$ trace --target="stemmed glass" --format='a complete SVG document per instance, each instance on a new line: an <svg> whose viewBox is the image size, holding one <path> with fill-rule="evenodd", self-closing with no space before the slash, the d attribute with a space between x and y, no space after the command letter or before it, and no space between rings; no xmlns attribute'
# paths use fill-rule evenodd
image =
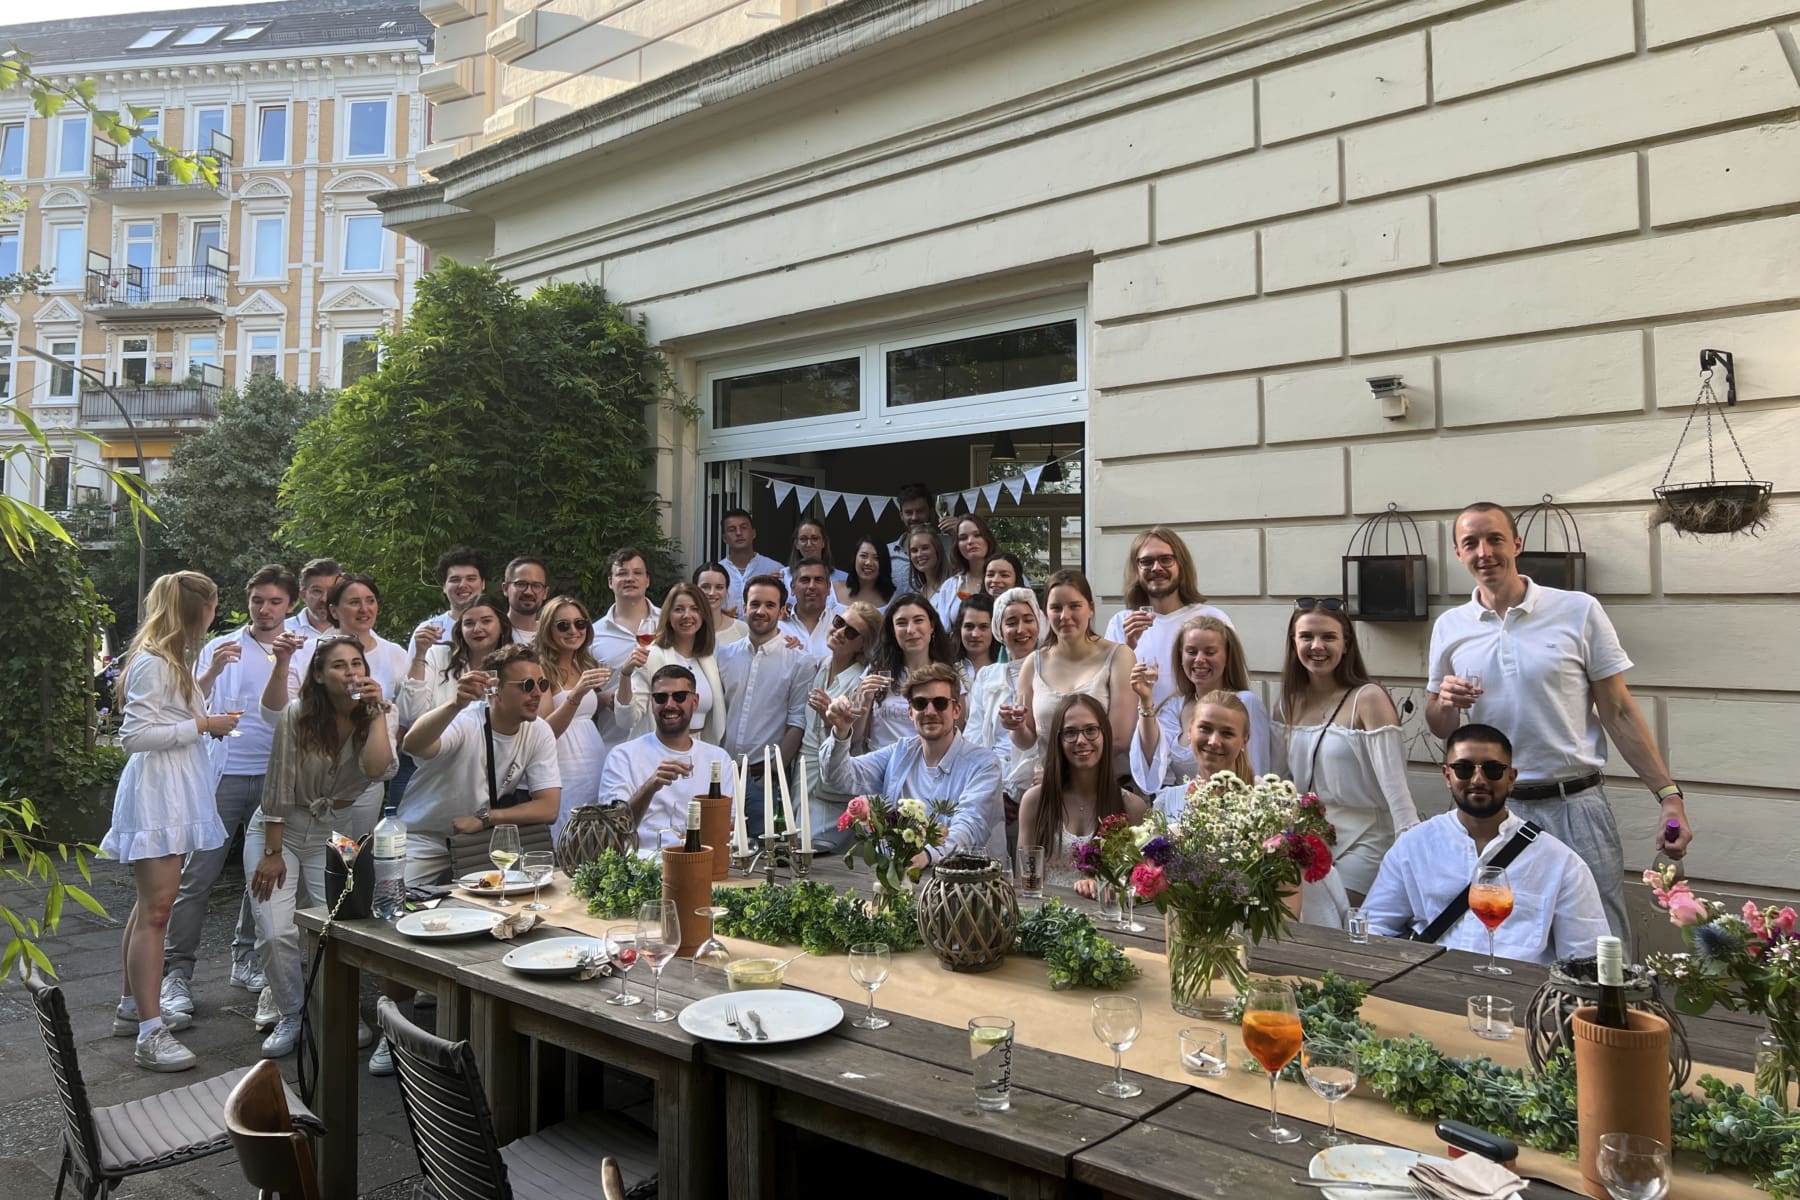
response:
<svg viewBox="0 0 1800 1200"><path fill-rule="evenodd" d="M1113 1050L1115 1057L1115 1077L1097 1089L1099 1094L1116 1098L1132 1098L1142 1094L1142 1088L1123 1080L1122 1055L1135 1041L1141 1029L1141 1007L1136 997L1115 995L1094 998L1091 1007L1091 1026L1096 1037Z"/></svg>
<svg viewBox="0 0 1800 1200"><path fill-rule="evenodd" d="M1343 1043L1309 1038L1302 1043L1301 1056L1303 1076L1311 1090L1328 1103L1328 1128L1325 1133L1309 1140L1309 1144L1325 1148L1352 1143L1352 1139L1339 1134L1335 1116L1335 1104L1353 1091L1358 1081L1357 1060L1353 1049Z"/></svg>
<svg viewBox="0 0 1800 1200"><path fill-rule="evenodd" d="M222 710L224 714L233 716L241 719L248 707L248 701L244 696L234 694L221 697L220 702L223 706ZM242 737L242 730L235 726L226 736L231 737Z"/></svg>
<svg viewBox="0 0 1800 1200"><path fill-rule="evenodd" d="M865 1015L852 1023L853 1027L874 1030L890 1027L891 1021L875 1016L874 994L888 976L890 964L890 948L886 943L869 942L853 944L849 951L849 966L852 977L868 992L868 1010Z"/></svg>
<svg viewBox="0 0 1800 1200"><path fill-rule="evenodd" d="M658 626L658 619L654 616L647 616L640 621L636 631L636 641L639 646L647 648L654 642Z"/></svg>
<svg viewBox="0 0 1800 1200"><path fill-rule="evenodd" d="M639 956L652 968L654 984L651 1010L639 1015L639 1021L662 1022L675 1019L676 1013L663 1008L660 1001L660 979L662 972L679 947L681 938L678 912L675 901L668 899L647 901L638 908L635 945Z"/></svg>
<svg viewBox="0 0 1800 1200"><path fill-rule="evenodd" d="M506 873L520 860L521 846L518 828L515 824L497 824L493 828L490 840L489 858L501 873L500 888L501 894L495 898L495 906L512 906L512 902L505 897Z"/></svg>
<svg viewBox="0 0 1800 1200"><path fill-rule="evenodd" d="M1668 1147L1656 1139L1634 1134L1608 1133L1601 1136L1595 1168L1613 1200L1663 1200L1670 1188L1670 1160Z"/></svg>
<svg viewBox="0 0 1800 1200"><path fill-rule="evenodd" d="M1289 985L1271 980L1252 982L1244 993L1245 1005L1242 1022L1241 1035L1246 1048L1269 1073L1271 1098L1268 1125L1253 1126L1249 1132L1255 1139L1282 1144L1297 1142L1302 1135L1280 1123L1276 1087L1278 1076L1301 1050L1303 1031L1294 994Z"/></svg>
<svg viewBox="0 0 1800 1200"><path fill-rule="evenodd" d="M1514 906L1514 895L1504 867L1491 866L1480 867L1468 891L1469 908L1487 929L1489 946L1489 961L1472 969L1479 973L1502 976L1512 976L1513 970L1495 963L1495 934L1497 929L1512 913Z"/></svg>
<svg viewBox="0 0 1800 1200"><path fill-rule="evenodd" d="M701 966L705 965L721 971L725 970L732 957L728 947L715 936L715 924L718 917L728 915L729 909L717 906L706 906L694 910L694 915L708 918L708 936L696 949L691 959L693 975L697 978Z"/></svg>
<svg viewBox="0 0 1800 1200"><path fill-rule="evenodd" d="M553 852L545 851L535 851L523 854L521 861L521 869L534 886L533 900L524 906L527 910L540 911L547 910L550 906L540 901L541 887L553 876L555 869L555 856Z"/></svg>
<svg viewBox="0 0 1800 1200"><path fill-rule="evenodd" d="M1133 918L1135 898L1129 879L1127 881L1115 889L1119 903L1119 917L1115 927L1119 932L1144 933L1147 927Z"/></svg>
<svg viewBox="0 0 1800 1200"><path fill-rule="evenodd" d="M625 990L627 975L637 961L637 934L635 925L617 924L607 928L605 943L609 958L619 982L618 992L606 999L605 1003L617 1006L632 1006L642 1003L642 997L635 995L628 995Z"/></svg>

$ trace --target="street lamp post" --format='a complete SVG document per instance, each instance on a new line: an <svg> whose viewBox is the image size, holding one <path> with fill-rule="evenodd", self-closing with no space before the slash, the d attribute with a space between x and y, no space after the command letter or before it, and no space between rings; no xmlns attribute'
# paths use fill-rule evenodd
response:
<svg viewBox="0 0 1800 1200"><path fill-rule="evenodd" d="M33 346L20 344L18 350L51 365L70 371L100 389L117 409L129 432L137 461L137 468L143 494L148 495L147 468L141 439L136 425L122 400L98 373ZM138 548L137 579L137 609L141 621L147 588L147 553L145 511L140 502L133 506Z"/></svg>

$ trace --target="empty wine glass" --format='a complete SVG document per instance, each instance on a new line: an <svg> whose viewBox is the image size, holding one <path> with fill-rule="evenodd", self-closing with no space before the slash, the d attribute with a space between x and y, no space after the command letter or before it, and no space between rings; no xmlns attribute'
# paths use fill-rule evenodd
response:
<svg viewBox="0 0 1800 1200"><path fill-rule="evenodd" d="M675 901L668 899L647 901L638 908L636 947L639 958L651 966L654 983L651 1009L638 1017L640 1021L661 1022L675 1019L676 1013L662 1008L660 1000L660 979L662 972L679 947L681 939L679 917Z"/></svg>
<svg viewBox="0 0 1800 1200"><path fill-rule="evenodd" d="M1468 900L1470 909L1486 928L1488 933L1489 955L1487 963L1477 965L1472 969L1479 973L1505 976L1513 974L1513 970L1495 963L1495 936L1497 929L1511 914L1514 908L1514 896L1505 868L1490 865L1479 868L1468 890Z"/></svg>
<svg viewBox="0 0 1800 1200"><path fill-rule="evenodd" d="M1608 1133L1601 1136L1595 1169L1613 1200L1663 1200L1670 1188L1670 1157L1668 1147L1656 1139L1640 1135L1621 1133Z"/></svg>
<svg viewBox="0 0 1800 1200"><path fill-rule="evenodd" d="M866 1015L851 1023L854 1027L874 1030L890 1027L891 1021L875 1015L874 994L888 976L890 965L890 947L884 943L869 942L852 945L849 951L849 966L852 978L868 992L868 1009Z"/></svg>
<svg viewBox="0 0 1800 1200"><path fill-rule="evenodd" d="M518 862L521 855L521 846L518 828L515 824L499 824L494 826L491 834L489 855L491 862L502 873L498 890L502 893L497 896L495 902L497 906L512 906L512 902L507 899L504 892L507 882L507 872Z"/></svg>
<svg viewBox="0 0 1800 1200"><path fill-rule="evenodd" d="M628 995L625 990L627 976L637 960L636 937L636 925L618 924L609 927L606 932L606 949L619 985L616 993L606 999L605 1003L616 1006L632 1006L642 1003L642 997L635 995Z"/></svg>
<svg viewBox="0 0 1800 1200"><path fill-rule="evenodd" d="M696 949L691 959L693 975L697 978L702 965L724 972L731 959L731 954L727 946L715 936L716 919L729 914L729 909L717 906L705 906L695 910L694 915L707 917L708 921L708 935Z"/></svg>
<svg viewBox="0 0 1800 1200"><path fill-rule="evenodd" d="M1309 1144L1324 1148L1352 1143L1352 1139L1339 1134L1335 1116L1335 1104L1353 1091L1358 1081L1357 1059L1353 1048L1337 1041L1307 1039L1302 1043L1301 1058L1303 1077L1312 1091L1326 1101L1328 1106L1328 1128L1326 1132L1309 1140Z"/></svg>
<svg viewBox="0 0 1800 1200"><path fill-rule="evenodd" d="M547 910L550 906L540 901L541 887L553 876L555 869L555 856L553 852L544 851L525 852L520 861L521 869L534 887L532 902L523 906L529 910L538 911Z"/></svg>
<svg viewBox="0 0 1800 1200"><path fill-rule="evenodd" d="M1130 1098L1142 1095L1142 1088L1123 1080L1122 1055L1135 1041L1141 1029L1141 1006L1135 996L1114 996L1095 997L1091 1006L1091 1025L1096 1037L1113 1050L1115 1057L1115 1078L1098 1088L1099 1094L1117 1098Z"/></svg>

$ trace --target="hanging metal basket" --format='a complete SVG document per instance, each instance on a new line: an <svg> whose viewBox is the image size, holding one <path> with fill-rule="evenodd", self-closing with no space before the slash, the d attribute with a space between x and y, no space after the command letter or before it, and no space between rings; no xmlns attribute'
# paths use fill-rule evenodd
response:
<svg viewBox="0 0 1800 1200"><path fill-rule="evenodd" d="M1342 561L1343 593L1351 616L1364 621L1385 622L1427 621L1429 614L1429 559L1425 556L1422 536L1415 522L1390 501L1386 510L1365 521L1353 534Z"/></svg>
<svg viewBox="0 0 1800 1200"><path fill-rule="evenodd" d="M1706 535L1748 533L1755 536L1767 523L1771 510L1772 482L1755 480L1724 411L1736 401L1734 362L1731 353L1708 349L1700 353L1701 385L1661 484L1653 490L1658 504L1650 519L1652 528L1666 523L1679 534ZM1703 482L1669 484L1668 480L1695 417L1705 414L1708 478ZM1716 471L1713 424L1715 416L1741 463L1743 479L1719 481ZM1715 368L1724 369L1727 389L1726 403L1721 405L1711 383Z"/></svg>
<svg viewBox="0 0 1800 1200"><path fill-rule="evenodd" d="M1569 510L1552 502L1552 496L1546 492L1539 504L1528 507L1517 514L1516 523L1523 546L1517 560L1517 569L1540 585L1571 591L1586 591L1586 558L1575 517ZM1533 550L1531 543L1534 532L1538 534L1540 547Z"/></svg>

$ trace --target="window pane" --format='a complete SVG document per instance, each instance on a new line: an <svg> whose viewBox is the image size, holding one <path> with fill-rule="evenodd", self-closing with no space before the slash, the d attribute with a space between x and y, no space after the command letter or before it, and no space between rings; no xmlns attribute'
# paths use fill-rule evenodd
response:
<svg viewBox="0 0 1800 1200"><path fill-rule="evenodd" d="M223 30L224 26L220 25L208 25L195 27L184 33L171 44L175 46L187 46L203 44L210 40Z"/></svg>
<svg viewBox="0 0 1800 1200"><path fill-rule="evenodd" d="M286 142L287 114L285 106L270 106L258 109L257 161L261 163L280 163L286 161L287 149Z"/></svg>
<svg viewBox="0 0 1800 1200"><path fill-rule="evenodd" d="M16 274L19 269L19 258L20 236L16 231L0 232L0 277Z"/></svg>
<svg viewBox="0 0 1800 1200"><path fill-rule="evenodd" d="M64 118L61 124L58 166L58 173L67 175L85 173L88 165L88 123L86 117Z"/></svg>
<svg viewBox="0 0 1800 1200"><path fill-rule="evenodd" d="M57 365L51 368L49 395L58 398L66 398L73 397L75 389L75 374L69 367ZM77 351L77 343L73 341L52 341L49 348L52 357L73 364Z"/></svg>
<svg viewBox="0 0 1800 1200"><path fill-rule="evenodd" d="M275 278L285 274L284 219L278 218L256 218L253 227L253 275L258 278Z"/></svg>
<svg viewBox="0 0 1800 1200"><path fill-rule="evenodd" d="M85 260L85 239L83 229L79 226L53 226L53 283L57 286L75 286L81 284Z"/></svg>
<svg viewBox="0 0 1800 1200"><path fill-rule="evenodd" d="M196 222L193 228L193 246L192 265L198 269L207 266L208 250L222 246L221 223L216 221Z"/></svg>
<svg viewBox="0 0 1800 1200"><path fill-rule="evenodd" d="M150 141L160 137L160 115L150 115L139 124L139 135L133 138L129 147L129 152L133 159L153 164L157 157L156 153ZM138 169L143 169L142 164L138 164Z"/></svg>
<svg viewBox="0 0 1800 1200"><path fill-rule="evenodd" d="M377 214L346 217L343 271L372 271L381 269L383 232L380 218Z"/></svg>
<svg viewBox="0 0 1800 1200"><path fill-rule="evenodd" d="M164 40L174 31L169 28L149 30L133 42L127 49L145 49L154 47Z"/></svg>
<svg viewBox="0 0 1800 1200"><path fill-rule="evenodd" d="M388 102L384 99L351 102L350 108L347 155L354 157L378 157L387 154L387 122Z"/></svg>
<svg viewBox="0 0 1800 1200"><path fill-rule="evenodd" d="M0 178L16 180L23 174L24 128L23 123L14 123L0 124Z"/></svg>
<svg viewBox="0 0 1800 1200"><path fill-rule="evenodd" d="M1077 379L1077 322L1070 320L904 349L887 353L887 405L900 406L1072 383Z"/></svg>
<svg viewBox="0 0 1800 1200"><path fill-rule="evenodd" d="M250 361L250 374L276 375L278 359L279 342L278 335L273 333L252 333L249 339Z"/></svg>
<svg viewBox="0 0 1800 1200"><path fill-rule="evenodd" d="M846 358L713 381L713 424L715 429L857 412L860 408L860 358Z"/></svg>
<svg viewBox="0 0 1800 1200"><path fill-rule="evenodd" d="M226 108L205 108L198 111L196 118L196 142L193 150L202 154L210 152L212 148L212 135L216 132L226 132L227 112Z"/></svg>
<svg viewBox="0 0 1800 1200"><path fill-rule="evenodd" d="M374 370L377 364L376 342L373 334L346 335L341 346L339 380L339 387L347 387Z"/></svg>
<svg viewBox="0 0 1800 1200"><path fill-rule="evenodd" d="M44 508L51 510L66 510L69 506L70 459L64 456L57 456L49 459L47 464Z"/></svg>
<svg viewBox="0 0 1800 1200"><path fill-rule="evenodd" d="M12 395L12 380L14 349L12 343L0 342L0 399L10 399Z"/></svg>

